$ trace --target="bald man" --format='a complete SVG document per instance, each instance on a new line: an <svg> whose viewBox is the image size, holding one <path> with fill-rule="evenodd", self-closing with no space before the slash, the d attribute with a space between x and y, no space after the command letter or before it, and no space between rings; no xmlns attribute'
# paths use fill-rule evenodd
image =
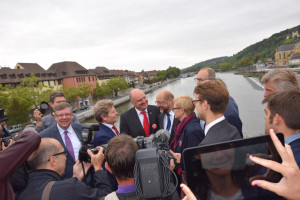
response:
<svg viewBox="0 0 300 200"><path fill-rule="evenodd" d="M155 133L158 129L158 115L160 114L159 110L156 106L150 105L148 105L148 100L145 94L142 90L138 89L134 89L130 91L130 101L133 106L134 107L130 109L121 115L120 120L120 133L124 133L129 135L133 137L134 138L138 136L142 136L147 137L151 134Z"/></svg>
<svg viewBox="0 0 300 200"><path fill-rule="evenodd" d="M78 160L73 167L73 177L68 179L61 179L66 167L66 158L67 152L61 144L56 139L50 138L42 138L39 148L34 152L31 155L28 159L28 164L33 171L29 174L28 184L26 188L19 197L20 200L38 200L42 199L42 195L46 187L53 183L48 196L48 200L58 200L71 199L75 200L88 199L97 199L108 194L112 191L106 172L102 168L102 163L104 159L103 148L99 148L99 152L95 155L88 149L88 153L91 157L91 163L95 170L94 179L95 183L93 184L98 188L91 188L81 181L83 178L83 173L81 164ZM91 165L84 162L85 169L86 173Z"/></svg>
<svg viewBox="0 0 300 200"><path fill-rule="evenodd" d="M174 101L173 103L174 97L174 95L168 90L164 89L159 92L156 97L156 102L155 102L161 113L160 114L158 118L159 124L159 129L164 129L168 131L170 135L169 144L174 139L175 131L176 124L180 121L179 120L175 118L175 115L172 109L174 106Z"/></svg>

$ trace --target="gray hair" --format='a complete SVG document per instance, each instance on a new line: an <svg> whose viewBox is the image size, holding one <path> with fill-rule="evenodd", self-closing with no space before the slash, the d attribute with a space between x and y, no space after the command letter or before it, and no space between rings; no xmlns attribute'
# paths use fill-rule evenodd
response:
<svg viewBox="0 0 300 200"><path fill-rule="evenodd" d="M104 99L99 101L94 105L93 110L94 117L100 124L103 120L101 116L102 115L107 116L110 108L114 106L114 104L112 100L106 99Z"/></svg>
<svg viewBox="0 0 300 200"><path fill-rule="evenodd" d="M60 102L62 103L58 103L55 107L54 109L55 115L57 111L62 110L66 108L69 108L71 113L72 109L72 108L70 104L66 102Z"/></svg>
<svg viewBox="0 0 300 200"><path fill-rule="evenodd" d="M215 73L214 69L213 69L209 67L203 67L205 68L201 68L200 71L205 70L207 70L208 74L208 79L210 80L214 80L216 76L215 77Z"/></svg>
<svg viewBox="0 0 300 200"><path fill-rule="evenodd" d="M288 69L274 69L272 70L271 70L262 77L261 81L264 85L265 84L269 82L273 82L273 86L276 90L277 91L283 91L289 89L295 89L299 88L299 83L294 72L292 70Z"/></svg>

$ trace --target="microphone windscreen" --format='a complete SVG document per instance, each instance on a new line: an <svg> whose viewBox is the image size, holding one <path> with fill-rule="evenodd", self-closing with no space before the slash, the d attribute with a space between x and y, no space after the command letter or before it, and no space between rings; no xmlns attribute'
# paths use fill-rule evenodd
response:
<svg viewBox="0 0 300 200"><path fill-rule="evenodd" d="M155 137L159 142L167 144L169 142L170 136L169 132L168 131L164 129L162 129L158 130L155 134Z"/></svg>

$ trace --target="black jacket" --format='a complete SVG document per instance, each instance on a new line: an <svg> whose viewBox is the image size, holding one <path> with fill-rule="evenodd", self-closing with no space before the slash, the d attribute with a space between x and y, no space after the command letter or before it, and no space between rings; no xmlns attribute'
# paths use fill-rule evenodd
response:
<svg viewBox="0 0 300 200"><path fill-rule="evenodd" d="M19 200L40 200L45 187L51 181L56 181L51 190L49 200L65 200L70 199L74 200L89 199L97 199L108 194L112 192L112 188L111 187L105 171L101 170L96 171L94 175L94 180L95 180L94 184L96 188L92 188L84 183L80 181L76 178L71 178L62 180L59 174L54 171L45 169L35 170L30 173L29 176L28 184L26 188L19 197Z"/></svg>

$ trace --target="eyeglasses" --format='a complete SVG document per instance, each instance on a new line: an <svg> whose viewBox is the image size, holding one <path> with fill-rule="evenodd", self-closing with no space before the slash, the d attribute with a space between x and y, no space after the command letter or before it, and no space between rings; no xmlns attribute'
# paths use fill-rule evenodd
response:
<svg viewBox="0 0 300 200"><path fill-rule="evenodd" d="M51 155L53 156L57 156L63 154L66 158L68 154L68 152L66 151L65 151ZM50 158L47 160L50 161Z"/></svg>
<svg viewBox="0 0 300 200"><path fill-rule="evenodd" d="M62 118L63 116L68 117L69 117L73 114L71 113L67 113L65 114L56 114L57 117Z"/></svg>
<svg viewBox="0 0 300 200"><path fill-rule="evenodd" d="M160 105L164 103L166 101L155 101L155 103Z"/></svg>
<svg viewBox="0 0 300 200"><path fill-rule="evenodd" d="M209 79L196 78L193 79L197 82L198 80L199 82L204 81Z"/></svg>
<svg viewBox="0 0 300 200"><path fill-rule="evenodd" d="M181 107L173 107L172 110L179 109L181 109Z"/></svg>
<svg viewBox="0 0 300 200"><path fill-rule="evenodd" d="M195 106L197 102L200 101L201 102L203 100L192 100L192 101Z"/></svg>

